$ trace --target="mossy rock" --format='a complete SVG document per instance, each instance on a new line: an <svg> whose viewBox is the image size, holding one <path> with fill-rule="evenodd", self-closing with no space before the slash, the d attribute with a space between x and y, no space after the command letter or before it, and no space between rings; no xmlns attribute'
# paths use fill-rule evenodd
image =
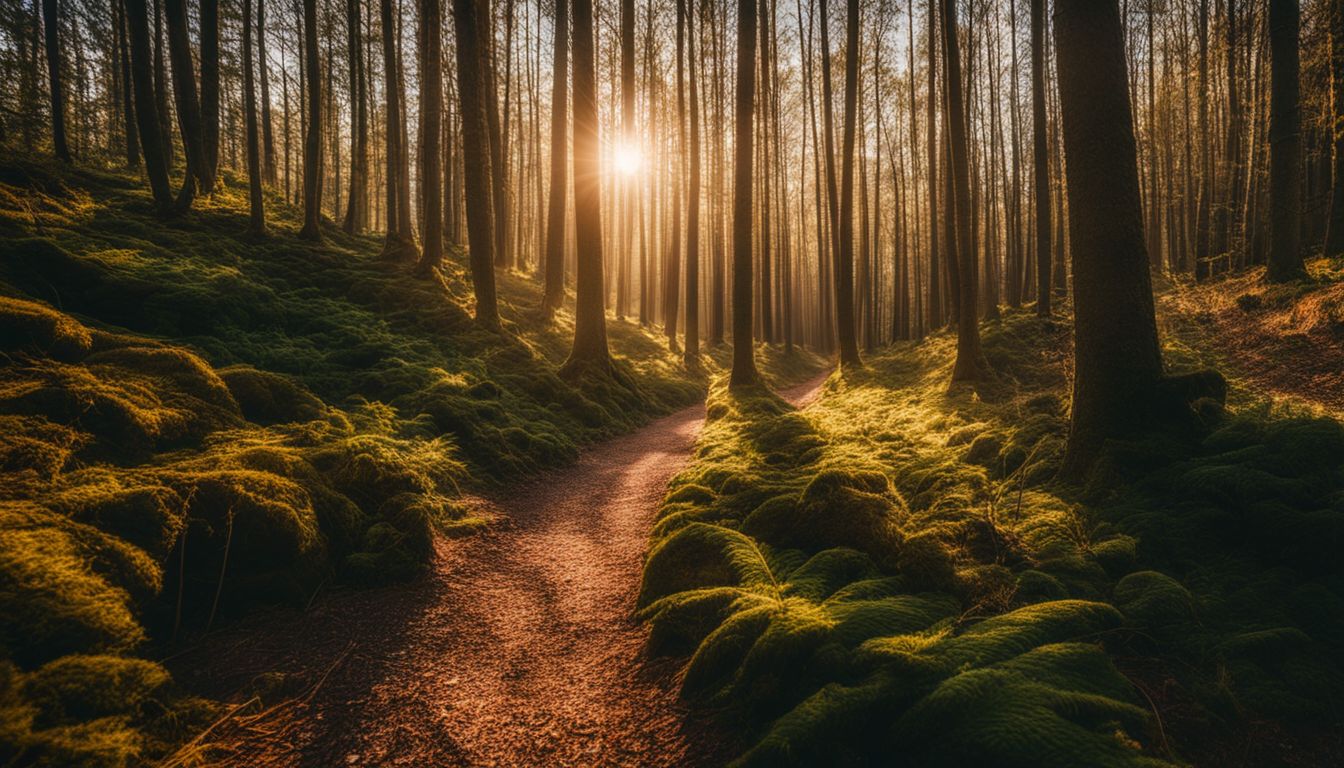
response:
<svg viewBox="0 0 1344 768"><path fill-rule="evenodd" d="M1114 592L1115 605L1124 613L1128 624L1149 631L1167 632L1190 625L1195 619L1196 604L1191 592L1173 578L1155 571L1141 571L1127 575L1116 584Z"/></svg>
<svg viewBox="0 0 1344 768"><path fill-rule="evenodd" d="M92 335L88 329L70 316L38 303L0 295L0 353L11 355L26 353L50 357L65 361L77 361L87 355L92 346Z"/></svg>
<svg viewBox="0 0 1344 768"><path fill-rule="evenodd" d="M160 694L170 683L169 674L163 667L147 660L105 655L75 655L62 657L46 664L25 677L24 690L27 698L37 706L39 713L34 725L45 727L112 716L135 714L146 703Z"/></svg>
<svg viewBox="0 0 1344 768"><path fill-rule="evenodd" d="M25 664L37 664L71 653L122 652L136 647L146 635L135 617L130 594L95 571L86 551L72 533L53 524L40 525L44 513L30 504L1 503L0 508L0 614L6 618L0 625L0 643L12 658Z"/></svg>
<svg viewBox="0 0 1344 768"><path fill-rule="evenodd" d="M242 415L250 421L264 425L305 421L320 418L324 415L326 409L323 403L300 384L289 377L247 366L230 366L218 372L241 411Z"/></svg>

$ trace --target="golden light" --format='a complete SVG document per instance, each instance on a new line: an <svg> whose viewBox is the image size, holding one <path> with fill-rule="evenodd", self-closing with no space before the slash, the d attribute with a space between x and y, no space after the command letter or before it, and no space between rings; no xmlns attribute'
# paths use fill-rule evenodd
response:
<svg viewBox="0 0 1344 768"><path fill-rule="evenodd" d="M631 176L638 172L642 163L642 157L638 146L621 145L616 148L615 155L615 164L617 169L622 175Z"/></svg>

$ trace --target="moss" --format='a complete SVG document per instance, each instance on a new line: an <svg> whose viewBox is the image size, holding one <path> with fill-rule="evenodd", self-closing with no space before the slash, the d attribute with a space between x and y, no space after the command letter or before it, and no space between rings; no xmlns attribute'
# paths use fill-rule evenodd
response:
<svg viewBox="0 0 1344 768"><path fill-rule="evenodd" d="M0 296L0 353L9 354L28 353L69 361L79 360L89 352L92 346L92 337L88 329L69 316L35 302Z"/></svg>
<svg viewBox="0 0 1344 768"><path fill-rule="evenodd" d="M997 377L974 392L946 390L955 344L946 333L868 357L866 369L831 378L818 402L798 413L760 390L733 393L714 387L694 463L673 480L655 528L644 581L657 595L642 612L659 651L689 653L684 695L714 710L746 742L740 765L894 764L909 765L1162 765L1179 763L1269 717L1276 725L1334 722L1344 646L1344 588L1334 550L1344 505L1344 429L1332 418L1285 417L1269 409L1239 406L1197 429L1112 444L1091 487L1065 487L1054 481L1067 428L1068 326L1010 312L983 332ZM1157 720L1116 663L1150 692L1158 684ZM1234 380L1230 402L1245 403Z"/></svg>
<svg viewBox="0 0 1344 768"><path fill-rule="evenodd" d="M220 369L219 374L246 419L259 424L272 424L308 421L322 417L326 408L321 401L287 376L259 370L248 366L238 365Z"/></svg>
<svg viewBox="0 0 1344 768"><path fill-rule="evenodd" d="M112 656L68 655L48 663L26 676L24 683L24 694L39 710L35 725L45 727L63 723L93 720L98 718L136 713L150 701L161 695L171 681L167 671L157 664L146 660Z"/></svg>
<svg viewBox="0 0 1344 768"><path fill-rule="evenodd" d="M28 504L0 503L0 614L6 618L0 625L0 644L11 658L30 665L76 652L114 652L131 650L144 639L144 631L135 618L130 593L99 576L74 534L57 526L40 524L47 513Z"/></svg>
<svg viewBox="0 0 1344 768"><path fill-rule="evenodd" d="M1153 571L1142 571L1127 575L1116 584L1114 593L1116 605L1124 614L1129 624L1148 631L1162 631L1187 627L1195 618L1195 600L1187 589L1169 576Z"/></svg>

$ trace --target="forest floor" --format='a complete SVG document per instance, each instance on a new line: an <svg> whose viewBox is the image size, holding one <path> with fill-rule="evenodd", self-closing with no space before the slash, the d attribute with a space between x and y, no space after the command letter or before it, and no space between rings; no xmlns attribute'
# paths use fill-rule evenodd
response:
<svg viewBox="0 0 1344 768"><path fill-rule="evenodd" d="M241 703L254 696L258 679L268 680L283 702L258 714L227 718L186 749L219 765L648 765L721 764L727 741L703 720L689 719L677 696L675 659L646 660L647 629L636 622L633 611L650 528L669 479L686 464L705 417L698 404L663 418L635 432L595 446L574 465L536 478L481 502L508 523L487 534L456 541L439 540L429 575L411 586L335 593L305 613L266 613L210 638L167 663L188 686ZM785 389L782 396L800 407L818 394L823 377Z"/></svg>
<svg viewBox="0 0 1344 768"><path fill-rule="evenodd" d="M1168 336L1180 337L1190 347L1215 355L1210 362L1245 380L1248 389L1264 396L1331 412L1336 416L1344 414L1344 324L1344 267L1337 261L1316 258L1307 266L1315 282L1276 286L1265 284L1261 267L1206 283L1181 285L1158 293L1158 310Z"/></svg>

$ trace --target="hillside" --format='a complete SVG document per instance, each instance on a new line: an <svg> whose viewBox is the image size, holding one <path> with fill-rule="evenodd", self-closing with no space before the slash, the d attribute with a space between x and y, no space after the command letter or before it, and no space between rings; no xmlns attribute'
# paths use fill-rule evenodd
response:
<svg viewBox="0 0 1344 768"><path fill-rule="evenodd" d="M3 732L0 758L45 764L118 765L162 753L218 716L217 704L189 696L152 659L261 602L305 607L332 585L408 580L424 570L435 536L468 534L493 520L463 496L574 460L580 447L702 398L717 363L690 375L655 335L627 322L609 323L622 380L588 377L570 383L555 375L573 331L566 312L550 325L534 316L539 291L528 277L506 274L501 281L504 334L481 331L471 320L462 264L451 259L436 280L417 279L406 265L379 260L380 241L326 230L322 246L295 241L293 215L276 199L272 236L259 242L242 236L247 201L230 186L189 215L163 223L151 216L149 196L134 179L32 164L0 166L0 584ZM803 353L786 359L762 350L783 381L798 378L817 364Z"/></svg>

